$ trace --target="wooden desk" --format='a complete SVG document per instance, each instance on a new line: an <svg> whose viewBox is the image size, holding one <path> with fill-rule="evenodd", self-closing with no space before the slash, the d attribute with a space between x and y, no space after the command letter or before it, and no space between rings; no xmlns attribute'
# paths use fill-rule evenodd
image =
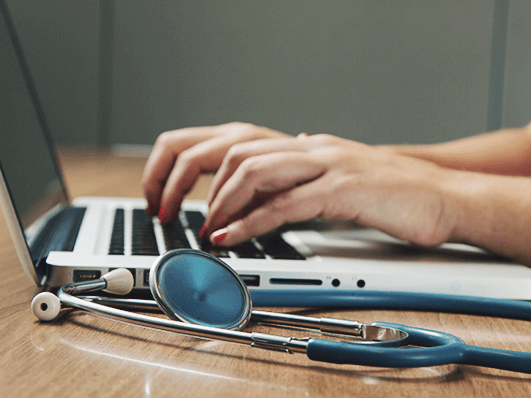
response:
<svg viewBox="0 0 531 398"><path fill-rule="evenodd" d="M531 395L531 375L465 366L450 365L441 367L399 370L330 365L311 361L301 354L290 355L254 349L227 343L206 341L122 324L86 314L73 312L56 323L40 324L30 311L30 301L39 290L25 276L20 266L2 217L0 221L0 369L0 397L147 397L168 396L191 397L245 396L336 397L346 396L437 397L527 397ZM301 313L341 317L367 322L384 320L444 331L461 336L467 343L506 349L531 351L531 324L521 321L510 321L481 317L432 313L380 311L320 311L284 309ZM140 177L145 159L113 157L110 153L93 149L63 148L60 154L71 195L141 196ZM209 180L202 180L190 195L194 198L205 197ZM252 326L252 330L269 331L262 326ZM295 333L275 329L275 333Z"/></svg>

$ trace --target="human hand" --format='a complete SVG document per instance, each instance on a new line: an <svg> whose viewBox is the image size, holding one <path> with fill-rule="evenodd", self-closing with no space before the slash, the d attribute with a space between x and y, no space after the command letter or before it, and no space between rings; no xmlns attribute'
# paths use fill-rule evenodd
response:
<svg viewBox="0 0 531 398"><path fill-rule="evenodd" d="M275 138L289 138L290 136L268 128L242 123L230 123L218 126L189 128L165 132L159 136L147 161L144 171L142 181L145 196L148 203L146 211L151 215L158 215L161 222L166 223L172 220L177 215L184 196L192 187L201 173L214 172L219 168L226 153L234 144L260 139Z"/></svg>
<svg viewBox="0 0 531 398"><path fill-rule="evenodd" d="M451 235L456 218L452 196L448 195L452 171L423 160L399 155L391 151L328 135L300 136L296 139L282 138L239 143L229 149L214 179L209 196L209 213L205 222L207 235L214 244L229 246L263 234L285 223L301 221L316 217L339 220L354 220L363 225L376 228L402 239L421 245L434 245L446 241Z"/></svg>

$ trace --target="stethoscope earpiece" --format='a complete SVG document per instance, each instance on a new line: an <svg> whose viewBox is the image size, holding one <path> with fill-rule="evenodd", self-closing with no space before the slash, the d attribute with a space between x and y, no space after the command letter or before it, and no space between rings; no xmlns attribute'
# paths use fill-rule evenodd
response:
<svg viewBox="0 0 531 398"><path fill-rule="evenodd" d="M55 319L59 315L61 308L61 303L58 297L52 293L48 292L42 292L34 297L31 303L31 308L34 315L41 321L51 321Z"/></svg>

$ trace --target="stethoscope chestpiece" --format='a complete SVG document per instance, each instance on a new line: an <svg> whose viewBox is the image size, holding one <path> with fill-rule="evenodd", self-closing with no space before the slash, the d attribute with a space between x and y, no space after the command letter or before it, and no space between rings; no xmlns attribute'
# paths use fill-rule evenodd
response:
<svg viewBox="0 0 531 398"><path fill-rule="evenodd" d="M159 257L153 264L150 270L149 282L151 293L163 311L172 319L200 325L233 330L239 330L245 327L250 320L252 307L250 294L245 284L233 269L218 258L207 253L191 249L178 249L167 252Z"/></svg>

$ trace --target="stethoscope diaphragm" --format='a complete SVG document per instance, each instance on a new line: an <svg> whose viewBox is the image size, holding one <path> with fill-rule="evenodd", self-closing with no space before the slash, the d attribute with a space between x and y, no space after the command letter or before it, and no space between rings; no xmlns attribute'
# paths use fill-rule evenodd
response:
<svg viewBox="0 0 531 398"><path fill-rule="evenodd" d="M247 324L251 316L252 307L250 294L245 284L232 268L218 258L207 253L189 249L181 249L168 252L158 258L150 269L150 288L153 296L161 308L170 318L195 324L232 330L242 330Z"/></svg>

